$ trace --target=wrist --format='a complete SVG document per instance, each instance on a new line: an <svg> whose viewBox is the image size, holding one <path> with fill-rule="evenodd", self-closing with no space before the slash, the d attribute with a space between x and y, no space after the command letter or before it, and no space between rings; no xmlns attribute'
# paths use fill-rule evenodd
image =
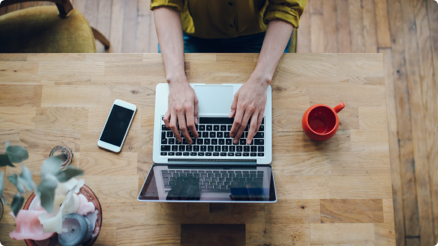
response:
<svg viewBox="0 0 438 246"><path fill-rule="evenodd" d="M187 78L184 72L177 73L167 74L166 76L166 80L169 84L173 84L188 83Z"/></svg>
<svg viewBox="0 0 438 246"><path fill-rule="evenodd" d="M257 69L251 74L251 78L250 80L262 86L266 86L266 87L271 83L272 79L272 75L269 75L271 74L265 72L259 71Z"/></svg>

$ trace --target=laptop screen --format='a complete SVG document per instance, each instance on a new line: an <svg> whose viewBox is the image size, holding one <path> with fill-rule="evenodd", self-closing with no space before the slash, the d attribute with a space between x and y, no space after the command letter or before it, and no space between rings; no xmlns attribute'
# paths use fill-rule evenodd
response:
<svg viewBox="0 0 438 246"><path fill-rule="evenodd" d="M242 166L207 166L209 167L170 165L161 165L155 164L152 167L138 197L138 201L173 202L276 202L275 187L272 172L272 167L268 165L250 167Z"/></svg>

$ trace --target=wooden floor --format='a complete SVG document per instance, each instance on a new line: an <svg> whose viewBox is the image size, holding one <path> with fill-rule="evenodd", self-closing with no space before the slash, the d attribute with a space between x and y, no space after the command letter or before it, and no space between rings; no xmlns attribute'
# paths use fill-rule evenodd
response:
<svg viewBox="0 0 438 246"><path fill-rule="evenodd" d="M396 235L397 245L435 245L438 240L438 75L438 4L433 0L308 0L308 4L301 20L299 32L298 53L383 53L385 62L390 150L392 171ZM84 14L91 26L95 27L110 39L112 46L108 52L139 53L157 52L157 40L152 13L149 9L149 0L73 0L74 7ZM0 9L0 15L18 9L46 3L24 3ZM104 52L103 46L98 43L98 52Z"/></svg>

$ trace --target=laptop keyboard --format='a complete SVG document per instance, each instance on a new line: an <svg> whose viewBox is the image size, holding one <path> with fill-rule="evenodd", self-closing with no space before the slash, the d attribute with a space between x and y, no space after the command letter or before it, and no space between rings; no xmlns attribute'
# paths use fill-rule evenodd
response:
<svg viewBox="0 0 438 246"><path fill-rule="evenodd" d="M162 174L164 185L166 191L180 183L184 183L188 179L199 179L199 188L204 192L230 192L230 189L236 187L240 188L249 185L254 188L261 188L263 185L263 171L233 171L229 170L221 171L193 170L161 170Z"/></svg>
<svg viewBox="0 0 438 246"><path fill-rule="evenodd" d="M182 143L178 143L172 131L163 124L162 126L161 139L161 156L178 156L193 157L197 156L206 157L213 157L224 156L241 158L246 157L264 157L264 119L263 119L259 130L253 139L252 143L249 145L246 144L246 138L248 134L249 124L246 128L238 144L234 144L233 141L229 134L231 130L234 118L206 117L200 117L196 129L198 133L198 137L196 140L190 132L193 142L190 146L184 137Z"/></svg>

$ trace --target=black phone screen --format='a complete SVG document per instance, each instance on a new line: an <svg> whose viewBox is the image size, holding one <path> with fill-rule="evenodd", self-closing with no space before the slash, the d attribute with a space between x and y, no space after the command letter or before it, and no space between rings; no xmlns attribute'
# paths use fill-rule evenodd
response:
<svg viewBox="0 0 438 246"><path fill-rule="evenodd" d="M105 127L101 136L100 140L116 146L120 147L123 141L125 134L127 133L130 122L134 113L134 111L117 105L113 105L113 107L111 111Z"/></svg>

